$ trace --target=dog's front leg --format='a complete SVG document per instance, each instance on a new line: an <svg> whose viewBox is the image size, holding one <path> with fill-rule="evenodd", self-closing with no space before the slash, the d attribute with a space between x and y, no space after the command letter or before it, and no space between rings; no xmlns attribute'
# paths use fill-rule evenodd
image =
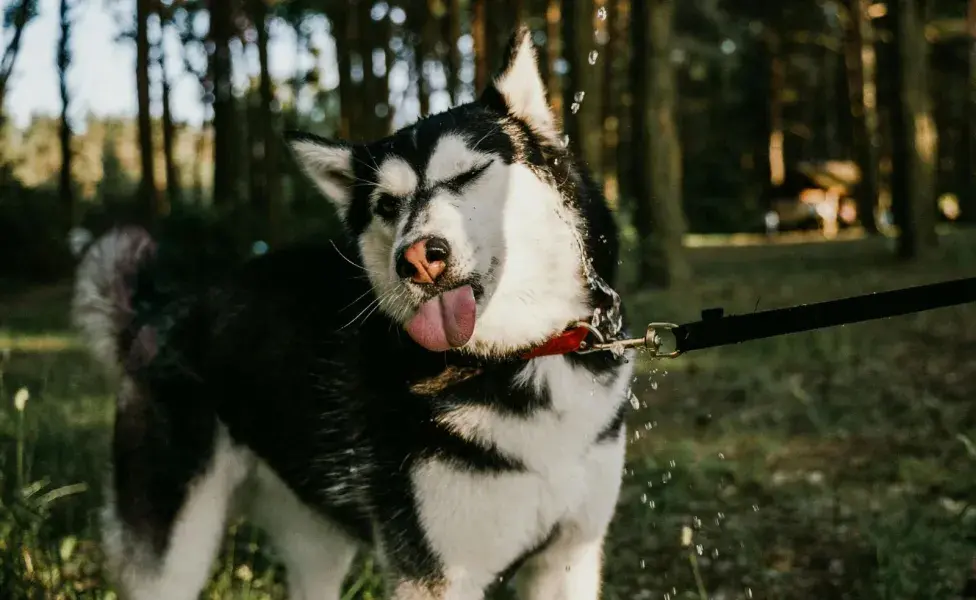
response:
<svg viewBox="0 0 976 600"><path fill-rule="evenodd" d="M600 597L603 539L581 541L569 537L556 540L554 544L538 555L529 560L520 570L517 576L516 584L520 600L596 600Z"/></svg>

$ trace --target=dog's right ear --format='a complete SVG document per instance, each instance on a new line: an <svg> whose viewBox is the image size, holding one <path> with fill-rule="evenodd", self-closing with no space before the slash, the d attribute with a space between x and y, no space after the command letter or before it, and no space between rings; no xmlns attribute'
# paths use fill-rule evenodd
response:
<svg viewBox="0 0 976 600"><path fill-rule="evenodd" d="M344 216L352 195L352 189L355 178L353 168L353 147L349 144L324 138L303 132L289 131L285 133L286 141L302 170L321 191L328 198L335 204L341 216Z"/></svg>

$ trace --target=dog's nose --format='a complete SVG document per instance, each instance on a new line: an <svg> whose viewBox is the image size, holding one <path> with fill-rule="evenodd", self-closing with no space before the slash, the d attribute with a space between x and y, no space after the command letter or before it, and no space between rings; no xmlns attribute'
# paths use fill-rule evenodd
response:
<svg viewBox="0 0 976 600"><path fill-rule="evenodd" d="M410 280L419 284L433 284L446 269L448 259L450 255L450 247L447 241L438 237L430 237L421 239L411 244L399 253L396 262L396 272L401 278Z"/></svg>

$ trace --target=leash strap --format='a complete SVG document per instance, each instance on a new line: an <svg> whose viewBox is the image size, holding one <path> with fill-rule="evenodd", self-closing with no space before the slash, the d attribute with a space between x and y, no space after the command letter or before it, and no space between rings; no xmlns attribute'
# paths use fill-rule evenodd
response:
<svg viewBox="0 0 976 600"><path fill-rule="evenodd" d="M721 316L720 309L715 313L703 312L702 320L681 325L673 329L676 342L676 350L680 353L824 328L898 316L952 306L976 302L976 277L957 280L810 304L738 315Z"/></svg>
<svg viewBox="0 0 976 600"><path fill-rule="evenodd" d="M701 320L680 325L657 323L648 325L645 337L607 342L599 341L584 348L582 352L617 351L630 347L643 347L651 350L656 357L671 358L687 352L824 328L886 318L976 302L976 277L974 277L896 290L746 314L724 316L721 308L703 311ZM669 330L674 337L674 351L666 351L661 348L666 345L660 334Z"/></svg>

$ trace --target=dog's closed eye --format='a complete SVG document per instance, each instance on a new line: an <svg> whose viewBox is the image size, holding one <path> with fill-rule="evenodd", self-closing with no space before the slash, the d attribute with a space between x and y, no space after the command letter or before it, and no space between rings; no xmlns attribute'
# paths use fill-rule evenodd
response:
<svg viewBox="0 0 976 600"><path fill-rule="evenodd" d="M455 176L443 184L454 193L460 193L466 187L475 181L481 175L485 172L492 163L489 161L476 166L462 173Z"/></svg>

